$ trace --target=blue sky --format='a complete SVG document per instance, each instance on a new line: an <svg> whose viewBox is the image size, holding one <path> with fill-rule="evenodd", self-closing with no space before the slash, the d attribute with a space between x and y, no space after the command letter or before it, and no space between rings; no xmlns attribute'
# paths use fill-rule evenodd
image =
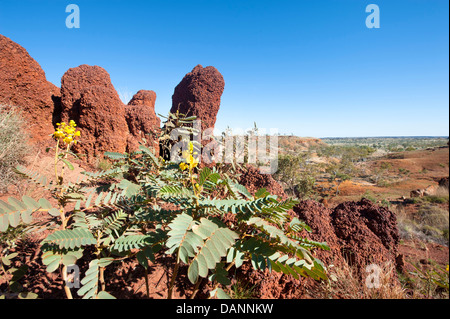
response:
<svg viewBox="0 0 450 319"><path fill-rule="evenodd" d="M59 86L61 77L67 69L83 64L98 65L107 70L117 91L124 97L130 97L140 89L151 89L157 93L156 112L165 115L169 111L174 88L189 71L198 64L215 66L224 76L225 88L216 126L217 132L229 127L243 129L251 127L255 121L260 128L277 128L280 133L319 137L368 136L409 136L432 135L449 136L449 4L447 0L354 0L254 1L214 0L164 1L74 0L32 1L0 0L0 33L23 46L45 71L48 80ZM66 6L73 3L80 7L80 29L66 29ZM366 6L373 3L380 7L380 29L366 28Z"/></svg>

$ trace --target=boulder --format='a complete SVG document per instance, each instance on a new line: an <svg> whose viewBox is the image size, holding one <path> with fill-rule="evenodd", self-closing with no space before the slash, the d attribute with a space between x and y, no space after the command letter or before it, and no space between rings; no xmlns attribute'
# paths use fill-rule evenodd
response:
<svg viewBox="0 0 450 319"><path fill-rule="evenodd" d="M301 202L294 207L294 212L295 216L304 221L311 229L311 233L304 231L301 235L311 240L319 242L326 242L330 249L330 251L322 250L315 250L314 255L326 265L330 265L332 264L337 266L341 265L345 262L342 255L340 242L335 232L331 217L332 210L328 209L322 204L312 200L306 200Z"/></svg>
<svg viewBox="0 0 450 319"><path fill-rule="evenodd" d="M52 122L52 118L55 105L59 98L60 92L59 88L46 80L45 73L38 63L33 59L23 47L4 36L0 34L0 103L9 106L15 106L22 110L22 114L27 122L27 129L34 143L48 141L48 135L55 131Z"/></svg>
<svg viewBox="0 0 450 319"><path fill-rule="evenodd" d="M311 232L303 231L300 236L319 242L326 242L330 250L315 249L312 254L331 270L330 265L342 270L351 268L363 285L369 273L366 272L366 267L372 264L377 264L382 270L387 262L401 270L404 265L402 261L402 256L398 254L398 245L399 239L395 215L387 209L374 204L368 200L364 199L358 202L344 202L332 210L313 200L302 201L294 207L293 215L304 221L311 228ZM247 265L241 269L238 274L242 281L256 286L254 292L257 298L277 298L306 298L308 289L314 288L315 283L309 279L295 279L294 277L266 271L256 271ZM398 284L398 276L394 273L389 279L392 284Z"/></svg>

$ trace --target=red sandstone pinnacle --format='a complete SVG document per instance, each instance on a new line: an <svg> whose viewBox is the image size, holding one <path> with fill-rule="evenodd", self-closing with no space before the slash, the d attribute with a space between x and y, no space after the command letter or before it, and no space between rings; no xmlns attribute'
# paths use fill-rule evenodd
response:
<svg viewBox="0 0 450 319"><path fill-rule="evenodd" d="M186 74L180 83L176 87L172 99L172 104L171 113L176 113L177 109L181 113L191 116L196 115L197 119L202 121L201 130L203 131L208 128L214 128L217 114L219 110L221 100L221 96L224 90L225 83L222 75L215 67L209 66L204 68L198 64L190 73Z"/></svg>
<svg viewBox="0 0 450 319"><path fill-rule="evenodd" d="M145 138L148 142L150 147L156 150L155 152L159 152L158 143L158 138L161 122L155 111L156 92L149 90L139 90L133 97L125 108L125 114L130 134L127 147L128 152L133 151L138 149L140 139Z"/></svg>
<svg viewBox="0 0 450 319"><path fill-rule="evenodd" d="M40 66L28 53L23 47L4 36L0 34L0 104L15 106L22 110L22 114L27 122L27 130L30 134L33 142L45 142L54 130L52 123L52 118L54 107L54 100L57 100L60 94L59 88L46 80L45 73Z"/></svg>
<svg viewBox="0 0 450 319"><path fill-rule="evenodd" d="M81 131L80 143L75 146L75 151L86 155L88 160L98 157L102 157L104 152L108 151L117 152L125 152L127 149L127 142L129 135L128 127L125 115L125 107L111 82L109 74L102 68L97 66L82 65L78 67L69 69L63 76L61 82L61 105L62 109L61 116L62 121L74 120Z"/></svg>

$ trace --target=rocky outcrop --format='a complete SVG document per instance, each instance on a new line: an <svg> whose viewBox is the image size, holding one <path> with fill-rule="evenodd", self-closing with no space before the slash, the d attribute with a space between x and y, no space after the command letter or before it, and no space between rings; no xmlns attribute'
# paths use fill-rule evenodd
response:
<svg viewBox="0 0 450 319"><path fill-rule="evenodd" d="M369 200L363 199L358 202L346 202L337 206L330 215L336 236L338 237L342 255L349 265L355 267L361 277L366 276L365 271L366 267L371 264L376 264L381 267L387 262L391 262L395 266L398 253L399 234L398 233L396 216L386 208L375 205Z"/></svg>
<svg viewBox="0 0 450 319"><path fill-rule="evenodd" d="M22 110L22 114L27 121L27 129L31 136L33 142L47 142L49 134L53 132L52 118L54 109L54 104L58 99L60 94L59 88L46 80L45 74L40 66L28 53L23 47L4 36L0 34L0 103L6 105L15 106Z"/></svg>
<svg viewBox="0 0 450 319"><path fill-rule="evenodd" d="M155 111L156 92L149 90L139 90L133 97L125 108L125 112L126 120L130 134L127 148L128 152L138 149L140 140L144 138L148 141L149 146L154 149L159 151L158 144L158 136L160 132L160 126L161 122Z"/></svg>
<svg viewBox="0 0 450 319"><path fill-rule="evenodd" d="M61 104L62 108L61 115L61 121L67 121L71 119L77 123L81 133L80 143L75 146L75 151L86 155L88 160L90 160L95 157L102 157L105 151L124 152L127 150L127 142L129 133L125 113L125 107L111 82L109 74L102 68L97 66L82 65L78 67L69 69L63 76L61 82Z"/></svg>
<svg viewBox="0 0 450 319"><path fill-rule="evenodd" d="M294 213L311 227L312 233L304 235L315 241L327 242L331 251L317 251L317 256L326 264L332 264L338 267L342 266L344 262L356 270L361 277L366 276L365 270L367 266L373 263L381 267L388 261L395 266L398 253L399 236L397 226L396 216L386 208L378 206L365 198L358 202L345 202L330 210L315 201L304 201L294 207Z"/></svg>
<svg viewBox="0 0 450 319"><path fill-rule="evenodd" d="M341 265L345 262L341 250L341 244L335 232L331 217L332 211L316 201L311 200L307 200L301 202L294 207L294 215L305 222L309 226L311 227L311 233L304 231L301 235L311 240L319 242L326 242L330 249L330 251L322 250L318 250L314 251L314 255L326 265Z"/></svg>
<svg viewBox="0 0 450 319"><path fill-rule="evenodd" d="M436 194L438 187L437 185L429 185L429 186L423 189L419 189L413 190L410 192L410 196L411 198L427 196L432 196L436 195ZM442 187L440 184L439 187Z"/></svg>
<svg viewBox="0 0 450 319"><path fill-rule="evenodd" d="M251 165L245 165L244 169L239 168L236 173L239 174L238 182L243 185L253 194L260 189L264 188L270 193L278 196L283 199L288 198L282 186L269 174L261 174L258 168Z"/></svg>
<svg viewBox="0 0 450 319"><path fill-rule="evenodd" d="M70 68L63 76L61 79L61 120L66 122L70 119L77 121L80 113L79 109L82 93L94 87L99 87L107 89L109 91L113 92L114 99L115 104L123 104L120 99L113 85L112 85L110 77L107 71L101 67L98 66L82 65L74 68Z"/></svg>
<svg viewBox="0 0 450 319"><path fill-rule="evenodd" d="M172 107L170 111L172 113L180 112L189 116L196 116L198 120L202 121L201 125L202 131L208 128L214 128L217 114L219 110L221 100L221 96L224 90L225 83L222 75L215 67L209 66L204 68L198 64L190 73L186 74L180 83L176 87L172 99Z"/></svg>
<svg viewBox="0 0 450 319"><path fill-rule="evenodd" d="M395 215L387 209L374 204L368 200L364 199L358 202L344 202L332 210L313 200L302 201L294 207L294 215L305 222L311 228L311 232L302 231L301 236L317 242L326 242L330 249L330 251L317 249L312 253L327 267L331 265L339 269L352 269L363 283L367 276L366 267L371 264L375 264L382 268L388 263L399 269L403 267L402 257L398 252L399 239ZM298 279L277 273L265 271L256 271L247 265L241 269L239 273L241 280L257 287L254 292L257 298L267 299L280 298L305 298L305 287L311 287L315 284L310 280ZM393 284L399 281L394 273L390 279Z"/></svg>

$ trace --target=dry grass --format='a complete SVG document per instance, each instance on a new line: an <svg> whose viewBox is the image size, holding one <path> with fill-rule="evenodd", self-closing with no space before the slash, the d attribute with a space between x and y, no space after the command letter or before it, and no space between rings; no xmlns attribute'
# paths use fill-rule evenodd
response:
<svg viewBox="0 0 450 319"><path fill-rule="evenodd" d="M426 242L434 242L439 244L448 246L449 236L449 212L446 210L434 204L425 202L421 204L417 210L411 213L407 213L402 205L395 206L392 210L396 214L397 218L399 233L401 239L410 240L418 240Z"/></svg>
<svg viewBox="0 0 450 319"><path fill-rule="evenodd" d="M384 265L380 265L380 272L377 280L371 280L373 273L368 272L364 280L361 280L358 276L356 270L346 264L345 266L339 268L333 267L329 268L331 281L325 282L316 287L310 293L314 298L327 299L404 299L408 297L405 290L398 281L395 266L390 263Z"/></svg>
<svg viewBox="0 0 450 319"><path fill-rule="evenodd" d="M17 174L12 170L19 164L24 164L25 160L23 159L31 152L31 147L28 143L28 135L24 132L23 127L24 123L20 113L16 108L0 105L0 192L6 192L8 186L15 184L18 180Z"/></svg>

